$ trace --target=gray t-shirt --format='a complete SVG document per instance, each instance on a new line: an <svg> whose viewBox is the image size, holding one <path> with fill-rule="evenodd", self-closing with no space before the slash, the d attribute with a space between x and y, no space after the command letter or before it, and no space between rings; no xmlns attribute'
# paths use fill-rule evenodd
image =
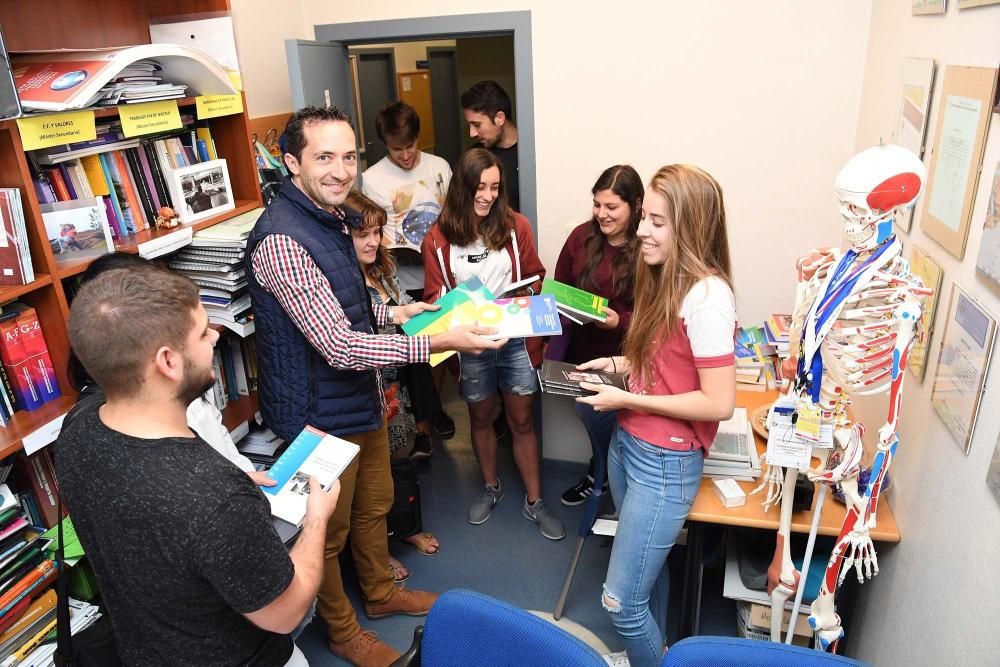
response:
<svg viewBox="0 0 1000 667"><path fill-rule="evenodd" d="M293 651L291 637L262 630L241 615L259 610L276 599L289 586L295 571L287 551L271 525L269 503L249 477L199 438L140 439L116 432L104 425L99 416L100 400L87 400L68 414L54 452L60 492L95 574L114 629L121 657L127 665L285 665Z"/></svg>

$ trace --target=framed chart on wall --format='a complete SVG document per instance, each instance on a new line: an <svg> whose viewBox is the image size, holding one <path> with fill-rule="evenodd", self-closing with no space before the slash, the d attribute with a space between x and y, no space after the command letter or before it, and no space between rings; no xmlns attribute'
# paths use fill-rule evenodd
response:
<svg viewBox="0 0 1000 667"><path fill-rule="evenodd" d="M899 112L894 135L895 143L907 148L920 158L923 159L928 114L933 91L935 64L934 59L916 58L904 58L903 62ZM896 225L906 232L910 231L915 207L911 208L896 218Z"/></svg>
<svg viewBox="0 0 1000 667"><path fill-rule="evenodd" d="M970 226L973 205L992 107L997 71L991 68L956 66L947 66L945 73L937 118L934 147L929 167L928 193L924 200L921 222L922 229L950 253L959 259L963 258Z"/></svg>
<svg viewBox="0 0 1000 667"><path fill-rule="evenodd" d="M944 14L946 9L946 4L945 0L912 0L912 15Z"/></svg>
<svg viewBox="0 0 1000 667"><path fill-rule="evenodd" d="M910 270L913 275L920 278L925 287L932 288L935 292L924 300L919 332L920 336L914 343L911 349L907 365L909 369L918 380L922 381L926 371L927 354L933 331L937 306L942 286L943 271L939 265L920 248L914 245L911 249L910 261Z"/></svg>
<svg viewBox="0 0 1000 667"><path fill-rule="evenodd" d="M997 162L987 200L987 209L983 225L983 233L979 252L976 263L976 271L978 276L984 280L989 287L1000 294L1000 162Z"/></svg>
<svg viewBox="0 0 1000 667"><path fill-rule="evenodd" d="M933 407L965 454L968 455L978 415L996 332L996 319L956 283L953 287L940 349L931 397Z"/></svg>

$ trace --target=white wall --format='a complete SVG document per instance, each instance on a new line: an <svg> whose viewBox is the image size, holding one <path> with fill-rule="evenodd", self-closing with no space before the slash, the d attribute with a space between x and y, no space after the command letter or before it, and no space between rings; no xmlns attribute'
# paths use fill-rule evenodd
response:
<svg viewBox="0 0 1000 667"><path fill-rule="evenodd" d="M392 48L394 52L394 62L397 73L415 71L417 61L427 59L427 47L456 47L456 40L435 40L431 41L375 44L366 44L363 48Z"/></svg>
<svg viewBox="0 0 1000 667"><path fill-rule="evenodd" d="M912 241L930 254L944 268L943 293L929 355L926 377L921 385L907 372L898 455L891 470L894 486L888 497L903 538L900 545L879 550L880 575L863 587L850 652L877 665L996 665L1000 660L1000 508L984 481L1000 427L998 358L994 360L969 457L964 456L932 409L930 395L951 287L955 281L979 298L995 316L1000 316L1000 301L973 273L986 209L986 195L1000 157L1000 116L994 114L965 259L958 261L920 230L920 205L910 234L901 234L907 256ZM909 0L881 0L874 2L856 143L858 150L878 143L879 137L890 138L898 110L901 62L904 57L935 58L938 68L927 147L933 147L936 121L941 107L940 90L946 64L996 67L1000 59L1000 6L961 11L950 5L944 17L912 17ZM855 406L872 435L885 420L886 400Z"/></svg>
<svg viewBox="0 0 1000 667"><path fill-rule="evenodd" d="M590 186L606 166L630 161L647 180L658 167L671 162L690 162L708 169L721 183L726 193L740 317L747 322L760 322L771 312L791 308L794 257L815 245L836 243L840 233L831 182L853 147L871 1L844 3L681 1L656 3L624 0L610 9L607 3L588 0L572 5L512 0L434 0L406 7L393 0L341 3L301 0L283 5L279 15L266 0L232 0L248 89L248 106L251 117L290 110L283 37L312 38L311 26L316 24L528 9L532 12L539 244L543 261L552 269L568 229L590 216Z"/></svg>

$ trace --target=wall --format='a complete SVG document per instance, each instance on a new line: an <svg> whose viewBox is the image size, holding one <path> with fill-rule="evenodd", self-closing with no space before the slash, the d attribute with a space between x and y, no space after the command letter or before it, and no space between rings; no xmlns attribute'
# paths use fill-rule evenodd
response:
<svg viewBox="0 0 1000 667"><path fill-rule="evenodd" d="M435 40L429 41L363 45L365 46L360 48L393 48L396 72L410 72L416 70L416 61L421 60L427 60L427 47L435 47L456 46L456 40Z"/></svg>
<svg viewBox="0 0 1000 667"><path fill-rule="evenodd" d="M953 282L957 282L981 300L992 314L1000 317L1000 300L973 274L986 208L986 195L1000 157L1000 116L994 114L965 259L959 262L921 231L921 202L910 234L901 234L907 256L911 242L925 250L944 268L943 291L923 384L907 372L898 455L892 468L893 484L889 499L903 538L899 546L879 549L880 574L862 588L851 652L877 665L996 665L1000 649L997 621L1000 616L1000 508L984 481L1000 427L998 358L987 382L984 405L968 458L963 454L932 409L930 399L939 342ZM890 137L898 111L901 63L904 57L932 57L938 65L927 147L933 147L944 65L996 66L1000 59L1000 6L961 11L951 1L945 16L912 17L909 0L882 0L874 2L855 147L859 149L878 143L879 137ZM855 407L873 435L884 421L887 404L882 400L865 402Z"/></svg>
<svg viewBox="0 0 1000 667"><path fill-rule="evenodd" d="M494 80L511 96L512 108L516 108L517 97L514 75L513 36L494 37L465 38L456 40L456 54L459 96L480 80ZM465 125L462 129L463 146L473 145Z"/></svg>
<svg viewBox="0 0 1000 667"><path fill-rule="evenodd" d="M249 116L272 114L290 109L283 42L284 37L312 38L314 24L531 9L532 15L539 244L542 260L552 268L569 229L590 216L590 189L599 173L609 165L630 161L647 180L659 166L672 162L693 162L711 171L725 188L741 320L760 323L770 312L791 308L794 257L808 248L837 242L840 228L832 188L834 176L853 150L871 1L844 3L802 3L787 0L765 3L654 3L624 0L608 12L606 3L587 0L567 11L562 4L505 0L433 0L406 8L389 0L360 3L332 3L304 0L283 5L280 17L271 17L272 4L263 0L231 0L247 82Z"/></svg>

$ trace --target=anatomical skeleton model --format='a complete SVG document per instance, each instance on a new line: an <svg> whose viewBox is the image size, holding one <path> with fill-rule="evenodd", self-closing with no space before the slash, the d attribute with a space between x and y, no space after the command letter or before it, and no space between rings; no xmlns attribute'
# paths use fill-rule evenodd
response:
<svg viewBox="0 0 1000 667"><path fill-rule="evenodd" d="M892 231L894 215L913 206L927 176L923 163L906 148L889 145L869 149L853 157L836 177L836 188L850 248L842 254L838 249L814 251L797 262L798 280L790 344L793 356L783 368L786 377L793 377L785 403L792 409L796 438L813 446L811 455L820 462L807 470L808 479L821 483L807 555L808 562L826 486L841 485L848 511L826 569L818 598L812 604L809 620L824 651L844 635L834 607L835 591L853 566L860 583L878 573L877 557L869 533L874 524L880 488L898 444L897 431L905 367L922 309L922 299L933 292L909 272L909 263L900 256L901 244ZM754 493L767 488L764 509L780 502L781 512L775 555L767 574L772 601L772 641L779 641L784 604L800 584L800 574L792 565L789 542L793 497L798 469L769 466L764 480ZM848 412L852 397L880 393L890 391L888 418L881 428L869 482L859 490L863 426L852 422ZM821 434L832 429L832 442Z"/></svg>

